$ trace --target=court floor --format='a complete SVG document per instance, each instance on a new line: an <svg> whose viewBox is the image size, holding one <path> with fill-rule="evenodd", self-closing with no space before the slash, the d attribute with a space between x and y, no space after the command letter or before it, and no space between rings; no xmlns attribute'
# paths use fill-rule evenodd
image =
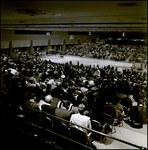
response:
<svg viewBox="0 0 148 150"><path fill-rule="evenodd" d="M90 65L95 66L93 65L97 66L95 65L99 64L99 67L102 68L102 67L110 65L111 66L117 67L120 72L123 69L129 69L131 68L133 64L131 63L126 62L122 61L119 62L111 60L106 60L94 58L89 58L76 56L64 55L65 56L57 55L47 55L49 56L45 56L40 59L45 60L51 60L52 62L59 63L65 63L71 61L72 61L73 64L77 64L78 60L79 62L79 64Z"/></svg>

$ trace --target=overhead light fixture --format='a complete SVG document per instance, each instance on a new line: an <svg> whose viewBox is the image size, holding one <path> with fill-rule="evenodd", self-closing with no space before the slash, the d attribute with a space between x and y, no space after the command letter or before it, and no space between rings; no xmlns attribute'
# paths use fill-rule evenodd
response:
<svg viewBox="0 0 148 150"><path fill-rule="evenodd" d="M50 35L50 32L47 32L46 35Z"/></svg>
<svg viewBox="0 0 148 150"><path fill-rule="evenodd" d="M71 34L69 39L74 39L74 36L72 35Z"/></svg>
<svg viewBox="0 0 148 150"><path fill-rule="evenodd" d="M51 15L57 16L61 16L61 14L53 14Z"/></svg>
<svg viewBox="0 0 148 150"><path fill-rule="evenodd" d="M61 14L55 14L55 16L61 16Z"/></svg>

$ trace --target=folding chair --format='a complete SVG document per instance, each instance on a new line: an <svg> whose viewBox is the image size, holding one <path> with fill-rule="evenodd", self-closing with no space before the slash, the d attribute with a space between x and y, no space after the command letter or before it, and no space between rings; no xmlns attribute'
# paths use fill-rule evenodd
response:
<svg viewBox="0 0 148 150"><path fill-rule="evenodd" d="M111 130L112 128L111 134L116 132L115 123L114 125L115 120L114 119L111 115L104 113L102 113L101 116L102 120L108 125L112 127Z"/></svg>
<svg viewBox="0 0 148 150"><path fill-rule="evenodd" d="M70 130L71 138L76 141L80 143L90 147L93 148L94 148L94 146L89 140L87 135L85 135L87 134L82 131L74 127L70 127Z"/></svg>
<svg viewBox="0 0 148 150"><path fill-rule="evenodd" d="M54 128L53 126L54 131L66 137L70 137L69 129L67 125L63 122L56 120L54 122Z"/></svg>
<svg viewBox="0 0 148 150"><path fill-rule="evenodd" d="M93 129L102 133L105 133L105 129L103 125L102 127L102 125L99 121L95 120L92 120L92 129ZM107 139L103 136L103 135L95 133L92 133L93 139L100 141L100 143L104 141L105 140Z"/></svg>
<svg viewBox="0 0 148 150"><path fill-rule="evenodd" d="M118 126L121 127L123 126L123 120L124 116L123 115L119 115L117 119L118 123ZM119 110L117 110L118 114L120 114Z"/></svg>

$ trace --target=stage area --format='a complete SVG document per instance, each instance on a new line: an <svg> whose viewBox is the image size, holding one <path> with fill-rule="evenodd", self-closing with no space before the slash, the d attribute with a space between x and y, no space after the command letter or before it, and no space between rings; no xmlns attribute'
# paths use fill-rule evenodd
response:
<svg viewBox="0 0 148 150"><path fill-rule="evenodd" d="M98 63L100 68L101 68L105 66L109 66L107 65L113 66L118 68L118 71L122 70L121 71L123 70L121 69L131 69L131 68L133 64L131 63L126 62L122 61L118 62L119 61L107 60L99 59L95 58L81 57L77 56L63 55L48 55L43 57L40 59L45 60L45 59L47 60L51 60L52 62L59 63L65 63L71 61L72 61L72 63L76 65L79 60L79 64L90 65L94 66L95 64L95 67Z"/></svg>

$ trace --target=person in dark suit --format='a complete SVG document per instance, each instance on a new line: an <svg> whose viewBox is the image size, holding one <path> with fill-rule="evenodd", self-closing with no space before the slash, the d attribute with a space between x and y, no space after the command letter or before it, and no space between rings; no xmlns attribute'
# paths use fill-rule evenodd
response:
<svg viewBox="0 0 148 150"><path fill-rule="evenodd" d="M42 105L42 110L48 113L53 114L54 114L54 112L57 107L57 105L60 100L61 99L59 99L55 97L50 96L52 95L47 95L45 98L45 102L49 103L51 106L46 105Z"/></svg>
<svg viewBox="0 0 148 150"><path fill-rule="evenodd" d="M102 113L105 113L110 115L114 118L117 118L118 116L118 114L116 106L111 103L112 102L107 102L106 104L102 106Z"/></svg>

